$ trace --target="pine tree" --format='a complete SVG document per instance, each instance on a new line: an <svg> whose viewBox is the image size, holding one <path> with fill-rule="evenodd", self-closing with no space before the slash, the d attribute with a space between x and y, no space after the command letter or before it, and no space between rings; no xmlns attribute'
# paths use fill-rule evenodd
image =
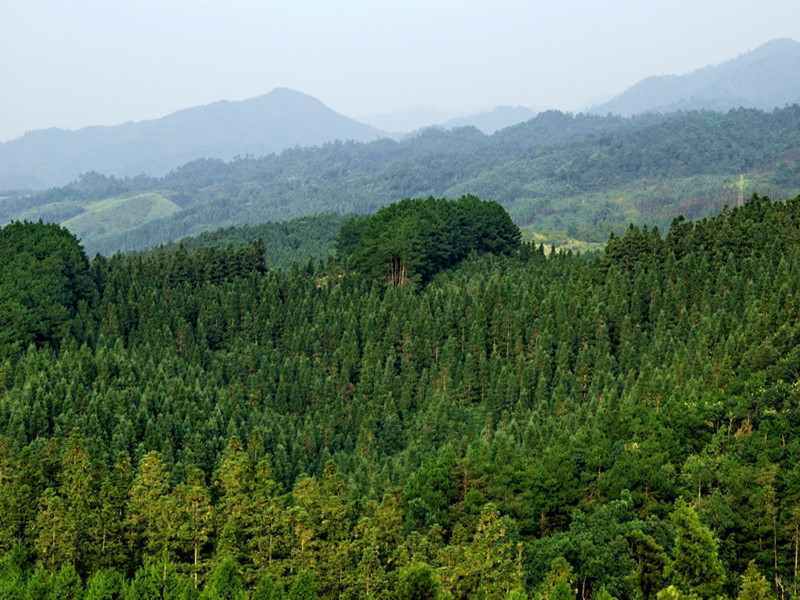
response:
<svg viewBox="0 0 800 600"><path fill-rule="evenodd" d="M180 553L191 556L191 570L196 586L205 562L202 555L203 548L209 541L212 530L212 508L210 494L205 484L204 475L197 467L191 465L187 468L186 483L175 486L170 503L175 512L176 530L175 547Z"/></svg>
<svg viewBox="0 0 800 600"><path fill-rule="evenodd" d="M74 566L70 564L61 567L54 575L48 592L46 596L47 600L83 600L84 596L84 591L81 579Z"/></svg>
<svg viewBox="0 0 800 600"><path fill-rule="evenodd" d="M127 508L127 521L131 531L131 541L134 551L141 554L147 560L152 562L161 559L165 565L170 546L170 539L174 534L169 524L174 513L168 503L169 485L168 475L166 468L157 452L150 452L142 459L130 490Z"/></svg>
<svg viewBox="0 0 800 600"><path fill-rule="evenodd" d="M310 571L305 570L301 570L296 576L290 588L287 596L287 600L317 600L318 596L314 584L314 578Z"/></svg>
<svg viewBox="0 0 800 600"><path fill-rule="evenodd" d="M25 577L24 564L27 557L22 547L18 546L0 560L0 598L7 600L23 600L25 589Z"/></svg>
<svg viewBox="0 0 800 600"><path fill-rule="evenodd" d="M770 584L762 574L757 569L753 560L748 565L745 572L741 577L741 586L736 600L768 600L773 597L770 591Z"/></svg>
<svg viewBox="0 0 800 600"><path fill-rule="evenodd" d="M410 567L402 572L399 579L397 595L398 600L437 600L440 596L440 585L433 571L429 565L423 563L419 563Z"/></svg>
<svg viewBox="0 0 800 600"><path fill-rule="evenodd" d="M260 580L250 600L285 600L286 596L282 588L276 583L272 579L269 575L264 575Z"/></svg>
<svg viewBox="0 0 800 600"><path fill-rule="evenodd" d="M643 600L653 600L657 593L667 585L667 580L665 576L665 571L668 560L663 548L650 536L645 534L639 530L634 530L628 534L628 538L632 545L633 554L637 563L634 579Z"/></svg>
<svg viewBox="0 0 800 600"><path fill-rule="evenodd" d="M577 590L573 588L574 575L571 565L562 557L557 557L552 563L549 571L546 576L541 593L542 600L575 600Z"/></svg>
<svg viewBox="0 0 800 600"><path fill-rule="evenodd" d="M467 566L473 574L479 585L490 598L502 598L517 585L517 570L514 561L514 542L510 538L509 533L495 505L490 503L482 509L473 541L468 547L466 556Z"/></svg>
<svg viewBox="0 0 800 600"><path fill-rule="evenodd" d="M244 600L245 596L243 585L235 563L232 559L228 558L220 563L215 572L211 587L206 594L207 600Z"/></svg>
<svg viewBox="0 0 800 600"><path fill-rule="evenodd" d="M724 580L724 569L718 555L717 542L710 530L701 524L695 510L680 498L671 517L676 533L673 559L668 569L669 577L674 585L686 594L693 594L704 599L714 598L721 593Z"/></svg>
<svg viewBox="0 0 800 600"><path fill-rule="evenodd" d="M247 534L252 512L252 468L250 462L239 438L234 437L229 440L220 460L220 464L215 476L215 484L220 490L221 496L216 506L217 543L215 563L230 557L243 566L250 562L246 552L248 546Z"/></svg>
<svg viewBox="0 0 800 600"><path fill-rule="evenodd" d="M85 600L121 600L124 587L124 581L122 575L116 569L100 569L92 574L86 582Z"/></svg>

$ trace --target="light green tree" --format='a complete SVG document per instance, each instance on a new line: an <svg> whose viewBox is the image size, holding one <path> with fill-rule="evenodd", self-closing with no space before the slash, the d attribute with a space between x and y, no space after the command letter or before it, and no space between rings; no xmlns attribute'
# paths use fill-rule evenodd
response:
<svg viewBox="0 0 800 600"><path fill-rule="evenodd" d="M769 600L772 596L770 592L770 585L766 578L758 571L753 560L748 565L745 572L741 577L741 586L736 600Z"/></svg>
<svg viewBox="0 0 800 600"><path fill-rule="evenodd" d="M302 570L296 576L288 592L288 600L317 600L318 596L314 584L314 578L310 571Z"/></svg>
<svg viewBox="0 0 800 600"><path fill-rule="evenodd" d="M701 524L695 510L680 498L671 517L676 534L673 559L668 568L669 578L673 584L685 594L692 594L704 599L713 598L721 594L724 581L724 569L718 554L718 544L711 531Z"/></svg>

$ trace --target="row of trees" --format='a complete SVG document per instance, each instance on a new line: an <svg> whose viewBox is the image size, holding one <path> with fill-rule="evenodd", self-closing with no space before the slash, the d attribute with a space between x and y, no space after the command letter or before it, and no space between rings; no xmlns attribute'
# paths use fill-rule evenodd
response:
<svg viewBox="0 0 800 600"><path fill-rule="evenodd" d="M96 258L80 273L87 286L76 298L42 296L26 307L34 324L54 306L67 307L62 325L40 340L25 327L8 330L0 372L0 542L3 581L19 581L15 589L53 590L69 579L86 594L100 571L131 593L136 580L180 581L187 594L211 594L222 568L252 598L265 578L288 593L301 575L319 597L388 597L414 589L459 599L475 597L650 598L737 596L766 590L785 598L800 593L795 557L800 539L800 413L796 382L800 366L800 267L800 198L779 203L755 196L743 206L698 223L677 219L663 237L657 229L635 228L609 241L604 256L581 256L524 245L514 255L475 254L422 286L396 287L361 275L346 256L283 270L240 269L255 248ZM83 257L76 239L57 227L25 223L2 230L25 249L40 238L56 240L57 255ZM14 263L8 277L38 291L36 261ZM220 277L204 275L217 263L229 266Z"/></svg>
<svg viewBox="0 0 800 600"><path fill-rule="evenodd" d="M353 497L345 478L330 460L319 478L302 476L288 494L272 478L269 458L253 462L239 440L233 437L225 450L210 487L196 468L189 468L182 483L174 484L158 452L148 453L134 471L122 458L110 472L92 464L80 438L69 438L61 458L59 488L48 489L31 526L36 533L31 550L17 544L0 563L0 593L5 599L54 598L143 600L201 598L210 600L304 598L527 598L526 554L530 552L513 521L500 515L497 505L488 502L477 515L472 529L443 540L441 528L410 532L402 517L402 502L398 493L387 494L380 502ZM717 598L725 591L726 575L713 534L700 522L694 509L680 500L669 519L672 549L668 554L655 538L665 533L665 525L638 517L628 493L600 509L591 528L582 514L575 516L567 538L540 544L535 559L547 558L534 595L543 598L612 598L615 586L592 589L598 576L619 584L640 597ZM751 562L739 583L739 599L752 600L766 597L749 594L747 585L759 584L764 592L770 585ZM577 550L584 572L577 571L563 555ZM39 557L34 569L28 551ZM558 554L547 546L560 545Z"/></svg>

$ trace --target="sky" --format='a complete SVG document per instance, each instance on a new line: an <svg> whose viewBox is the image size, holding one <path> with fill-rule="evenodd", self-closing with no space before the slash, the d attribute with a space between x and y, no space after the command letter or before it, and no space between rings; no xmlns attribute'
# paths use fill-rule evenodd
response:
<svg viewBox="0 0 800 600"><path fill-rule="evenodd" d="M800 0L280 0L0 0L0 142L14 139L29 131L54 127L69 129L159 118L177 110L222 100L245 100L283 86L312 95L336 111L351 117L385 114L417 105L469 113L505 104L575 112L619 93L650 75L683 74L708 65L724 62L779 37L800 41Z"/></svg>

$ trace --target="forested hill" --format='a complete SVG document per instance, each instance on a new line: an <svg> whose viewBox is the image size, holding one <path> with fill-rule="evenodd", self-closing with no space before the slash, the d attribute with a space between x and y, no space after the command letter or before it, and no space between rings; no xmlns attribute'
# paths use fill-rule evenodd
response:
<svg viewBox="0 0 800 600"><path fill-rule="evenodd" d="M667 230L634 227L610 240L602 257L551 252L525 244L511 255L476 254L418 286L396 286L362 275L344 258L266 272L257 248L85 258L74 236L58 226L28 223L0 229L0 301L5 318L0 325L0 598L258 598L556 598L565 600L661 598L782 598L797 596L796 552L800 538L800 415L797 380L800 369L800 197L780 203L754 196L745 205L698 222L677 219Z"/></svg>
<svg viewBox="0 0 800 600"><path fill-rule="evenodd" d="M566 231L578 238L602 243L612 230L621 233L630 222L666 227L677 213L700 219L738 201L740 175L744 175L745 197L757 189L779 199L800 194L800 107L794 106L768 113L743 109L725 113L699 112L647 116L630 119L546 112L523 124L486 136L475 129L429 130L401 142L385 139L366 144L331 144L316 148L287 150L278 155L232 161L204 160L189 163L160 179L143 178L117 179L90 172L73 184L32 196L16 195L0 200L0 218L57 221L80 237L90 255L99 252L108 255L120 249L141 249L221 227L277 221L318 213L373 213L380 207L407 197L460 197L469 193L499 202L519 226L536 231Z"/></svg>
<svg viewBox="0 0 800 600"><path fill-rule="evenodd" d="M282 222L268 222L253 226L220 228L182 239L177 242L171 242L142 251L146 256L159 253L172 254L181 250L192 253L212 248L237 248L254 244L263 244L264 267L268 269L275 268L289 269L294 263L306 264L309 260L324 259L334 253L336 240L339 235L342 226L352 219L354 215L341 215L327 214L302 217Z"/></svg>

